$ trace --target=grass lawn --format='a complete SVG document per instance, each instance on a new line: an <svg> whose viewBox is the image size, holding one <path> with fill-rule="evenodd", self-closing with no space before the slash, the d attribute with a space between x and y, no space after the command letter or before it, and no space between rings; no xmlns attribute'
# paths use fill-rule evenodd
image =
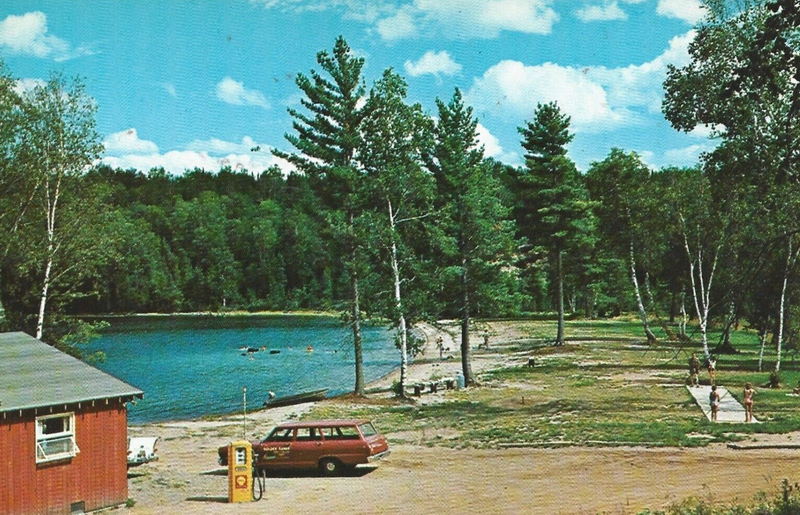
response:
<svg viewBox="0 0 800 515"><path fill-rule="evenodd" d="M739 354L718 356L717 384L726 386L739 401L744 382L752 382L756 389L755 415L763 424L711 424L685 390L690 352L696 352L702 362L702 350L699 343L662 342L653 346L644 345L640 324L627 320L569 321L566 328L567 345L555 348L545 343L555 332L555 321L492 321L493 352L502 352L522 363L529 355L537 359L534 367L510 366L479 375L480 387L447 392L442 402L409 404L398 401L362 404L338 403L319 405L305 418L368 417L395 443L408 442L459 447L494 447L516 445L599 445L702 446L712 442L743 440L752 432L781 433L800 430L800 397L787 396L800 379L800 363L785 353L781 370L783 388L772 390L765 387L775 360L775 350L767 348L763 372L757 372L758 338L753 332L737 331L731 339ZM711 334L709 340L714 346L719 335Z"/></svg>

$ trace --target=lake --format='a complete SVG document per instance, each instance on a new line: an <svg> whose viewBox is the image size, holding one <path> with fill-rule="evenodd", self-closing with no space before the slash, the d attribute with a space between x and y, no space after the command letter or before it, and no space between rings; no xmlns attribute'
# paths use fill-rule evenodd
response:
<svg viewBox="0 0 800 515"><path fill-rule="evenodd" d="M271 316L193 316L113 318L109 329L85 347L87 352L104 351L106 360L93 365L144 391L144 398L129 406L129 422L134 423L189 419L211 414L242 412L242 388L246 386L248 410L261 406L270 390L280 397L314 389L329 388L328 396L352 391L355 382L352 332L334 316L276 315ZM394 346L392 332L385 327L368 325L363 327L364 370L366 382L377 379L399 366L399 352ZM266 348L254 353L241 352L241 347Z"/></svg>

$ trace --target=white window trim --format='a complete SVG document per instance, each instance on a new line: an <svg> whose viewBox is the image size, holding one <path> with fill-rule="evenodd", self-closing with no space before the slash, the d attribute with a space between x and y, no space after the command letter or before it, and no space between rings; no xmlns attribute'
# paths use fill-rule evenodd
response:
<svg viewBox="0 0 800 515"><path fill-rule="evenodd" d="M36 417L35 424L35 439L36 447L35 449L36 463L41 463L69 458L72 458L80 452L75 439L75 419L74 412L56 414ZM57 433L44 435L41 431L41 426L40 422L46 420L55 418L69 418L68 430ZM48 455L42 445L43 442L56 441L58 440L67 440L71 443L68 451Z"/></svg>

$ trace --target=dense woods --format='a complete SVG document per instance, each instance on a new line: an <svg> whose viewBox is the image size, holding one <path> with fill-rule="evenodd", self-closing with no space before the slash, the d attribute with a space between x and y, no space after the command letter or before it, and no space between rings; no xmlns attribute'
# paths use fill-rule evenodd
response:
<svg viewBox="0 0 800 515"><path fill-rule="evenodd" d="M160 170L120 170L96 163L102 150L93 119L95 107L79 81L56 76L29 91L19 91L11 71L0 70L0 292L6 328L31 332L54 343L74 342L87 329L69 315L96 313L320 309L341 311L358 350L361 320L380 316L396 325L404 364L414 345L405 330L418 320L460 319L464 375L469 383L470 324L472 319L549 312L563 321L565 316L606 317L632 311L642 322L642 339L655 342L651 324L663 326L673 337L701 341L705 352L736 351L727 336L732 327L750 327L761 335L765 352L781 353L798 345L798 254L800 58L796 39L800 18L795 2L713 2L690 47L691 63L668 71L663 111L678 131L707 126L720 144L693 168L652 170L635 153L618 148L580 172L569 157L570 120L556 103L541 104L519 131L524 165L516 168L486 158L478 141L475 115L456 88L451 98L437 100L435 114L406 102L407 86L402 76L389 69L372 85L361 74L363 59L354 56L343 38L317 56L318 68L295 79L304 99L286 136L294 150L277 153L295 166L295 170L190 170L175 176ZM723 328L721 341L709 341L710 328ZM563 322L552 341L564 343ZM357 375L355 392L363 391L363 379Z"/></svg>

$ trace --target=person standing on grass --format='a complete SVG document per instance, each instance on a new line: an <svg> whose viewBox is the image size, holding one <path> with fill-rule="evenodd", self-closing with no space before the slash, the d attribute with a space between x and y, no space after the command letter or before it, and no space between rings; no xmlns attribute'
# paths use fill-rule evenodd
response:
<svg viewBox="0 0 800 515"><path fill-rule="evenodd" d="M699 385L699 377L700 363L697 358L695 353L692 353L689 362L690 382L690 386L695 387Z"/></svg>
<svg viewBox="0 0 800 515"><path fill-rule="evenodd" d="M720 404L720 394L716 391L717 389L716 385L712 385L711 391L709 397L710 404L711 410L711 422L717 422L717 416Z"/></svg>
<svg viewBox="0 0 800 515"><path fill-rule="evenodd" d="M743 393L743 401L745 409L745 422L748 423L753 421L753 405L754 401L753 399L755 392L750 382L746 382Z"/></svg>
<svg viewBox="0 0 800 515"><path fill-rule="evenodd" d="M709 355L706 361L706 365L710 380L710 385L715 385L716 365L717 361L713 355Z"/></svg>

